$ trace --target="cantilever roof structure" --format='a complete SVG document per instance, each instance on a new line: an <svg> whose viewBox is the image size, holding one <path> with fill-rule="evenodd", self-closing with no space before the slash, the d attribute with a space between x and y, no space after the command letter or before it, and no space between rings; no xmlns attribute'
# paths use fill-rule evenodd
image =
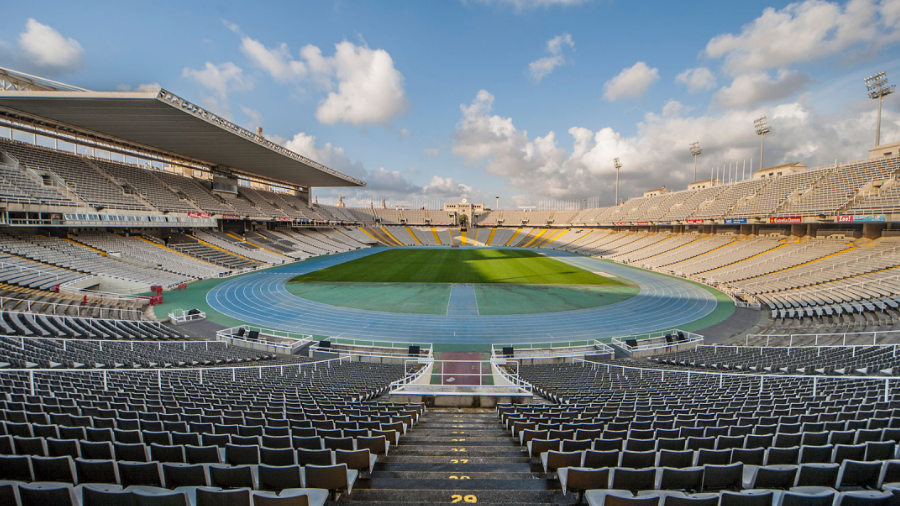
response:
<svg viewBox="0 0 900 506"><path fill-rule="evenodd" d="M124 141L141 150L169 157L184 158L229 172L307 187L364 186L364 182L334 170L291 151L208 111L164 89L154 92L101 92L82 90L58 90L0 90L0 117L41 125L46 128L106 143L120 144Z"/></svg>

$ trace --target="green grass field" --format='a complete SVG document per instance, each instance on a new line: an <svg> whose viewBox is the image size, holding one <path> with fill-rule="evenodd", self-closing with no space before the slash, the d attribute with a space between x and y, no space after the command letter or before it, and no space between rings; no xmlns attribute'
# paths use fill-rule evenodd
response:
<svg viewBox="0 0 900 506"><path fill-rule="evenodd" d="M345 263L296 277L291 282L354 282L377 283L488 283L578 285L622 285L615 279L598 275L531 251L523 250L488 249L392 249Z"/></svg>

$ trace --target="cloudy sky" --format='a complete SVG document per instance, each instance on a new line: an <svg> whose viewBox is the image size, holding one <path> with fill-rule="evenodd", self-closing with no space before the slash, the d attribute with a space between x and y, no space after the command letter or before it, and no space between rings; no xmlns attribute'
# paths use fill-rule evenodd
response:
<svg viewBox="0 0 900 506"><path fill-rule="evenodd" d="M874 143L875 103L866 97L863 78L883 69L894 82L900 81L900 0L769 2L629 2L621 0L518 0L215 2L88 2L80 5L48 0L7 4L0 22L0 64L95 90L149 89L162 86L252 130L262 125L265 135L304 155L368 182L366 190L315 189L320 202L332 202L341 194L352 204L435 205L464 196L491 205L499 195L502 207L564 205L572 202L613 203L614 156L622 161L620 194L628 197L657 186L682 189L693 177L689 143L699 141L703 150L698 167L702 177L717 169L731 179L759 161L759 143L752 120L765 114L773 131L766 139L766 165L798 161L814 166L864 158ZM900 93L886 98L881 142L900 141L900 97Z"/></svg>

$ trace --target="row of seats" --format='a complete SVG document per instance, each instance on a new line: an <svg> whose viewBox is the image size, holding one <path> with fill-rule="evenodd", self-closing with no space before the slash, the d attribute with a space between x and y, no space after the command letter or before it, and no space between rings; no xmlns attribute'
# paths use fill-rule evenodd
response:
<svg viewBox="0 0 900 506"><path fill-rule="evenodd" d="M328 489L311 487L319 484L350 492L358 474L344 464L333 466L276 467L262 466L253 470L246 466L163 466L164 487L158 468L154 471L150 465L136 465L125 462L111 468L106 461L78 462L78 474L105 481L76 484L66 481L25 481L7 480L0 483L0 503L12 506L45 506L49 504L63 506L107 506L113 504L124 504L142 506L217 506L224 504L236 506L321 506L326 503L329 493ZM65 472L65 463L38 463L43 468L55 465L61 469L53 473L62 476ZM123 477L122 481L138 483L131 485L109 483L114 475ZM210 482L223 486L209 486Z"/></svg>
<svg viewBox="0 0 900 506"><path fill-rule="evenodd" d="M724 491L717 493L702 493L690 494L674 491L642 491L635 495L628 491L604 490L589 490L583 495L590 506L814 506L887 506L895 501L900 494L893 489L889 492L873 491L859 491L839 492L821 487L794 487L787 491L761 489L747 490L738 492Z"/></svg>
<svg viewBox="0 0 900 506"><path fill-rule="evenodd" d="M831 444L784 447L775 446L767 448L737 448L717 450L708 449L690 450L665 449L655 450L627 450L605 449L601 440L565 440L555 440L533 439L527 443L529 455L537 456L550 451L579 455L582 467L617 467L640 468L658 466L681 468L709 464L719 465L741 463L752 465L768 465L818 463L834 463L839 464L845 460L878 461L899 458L897 445L894 441L868 443L856 445Z"/></svg>
<svg viewBox="0 0 900 506"><path fill-rule="evenodd" d="M183 437L171 442L163 439L147 443L143 441L135 433L133 438L123 438L114 442L40 437L5 436L0 438L0 454L48 457L70 456L74 458L103 459L113 459L144 462L154 460L162 462L257 464L283 465L308 462L319 463L315 460L333 453L366 450L375 455L386 455L392 442L399 441L399 434L382 432L377 435L354 437L296 437L292 438L270 437L265 443L256 437L247 437L240 440L203 434L198 438Z"/></svg>
<svg viewBox="0 0 900 506"><path fill-rule="evenodd" d="M900 485L900 461L870 462L846 461L842 465L832 464L779 465L767 466L746 466L742 464L720 465L708 465L685 468L653 467L638 469L617 467L611 468L595 468L580 466L577 460L569 455L553 452L542 457L542 463L545 473L558 473L561 483L566 477L571 478L571 469L577 469L585 475L578 478L579 485L572 484L572 489L605 489L626 490L635 493L644 490L674 490L688 492L717 492L723 490L739 491L745 489L789 489L793 487L826 487L841 491L860 489L879 489L892 484Z"/></svg>

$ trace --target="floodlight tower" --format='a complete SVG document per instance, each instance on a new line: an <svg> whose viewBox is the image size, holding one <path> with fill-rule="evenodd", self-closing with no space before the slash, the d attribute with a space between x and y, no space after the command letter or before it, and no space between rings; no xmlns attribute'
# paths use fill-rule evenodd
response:
<svg viewBox="0 0 900 506"><path fill-rule="evenodd" d="M886 72L882 71L866 78L865 82L869 98L878 100L878 107L876 133L876 139L875 146L880 146L880 130L881 124L882 102L884 97L895 91L895 86L889 84L885 73Z"/></svg>
<svg viewBox="0 0 900 506"><path fill-rule="evenodd" d="M761 170L763 167L764 143L765 135L771 132L771 129L768 125L766 116L762 116L754 121L754 127L757 135L760 136L761 140L760 156L759 169Z"/></svg>
<svg viewBox="0 0 900 506"><path fill-rule="evenodd" d="M495 210L499 210L499 206L500 196L495 196L496 202Z"/></svg>
<svg viewBox="0 0 900 506"><path fill-rule="evenodd" d="M689 144L690 150L690 154L692 155L694 163L693 168L693 178L692 182L697 182L697 165L698 157L702 154L702 150L698 141Z"/></svg>
<svg viewBox="0 0 900 506"><path fill-rule="evenodd" d="M616 170L615 198L615 205L618 205L619 201L619 172L622 166L620 160L617 156L614 160L614 166Z"/></svg>

